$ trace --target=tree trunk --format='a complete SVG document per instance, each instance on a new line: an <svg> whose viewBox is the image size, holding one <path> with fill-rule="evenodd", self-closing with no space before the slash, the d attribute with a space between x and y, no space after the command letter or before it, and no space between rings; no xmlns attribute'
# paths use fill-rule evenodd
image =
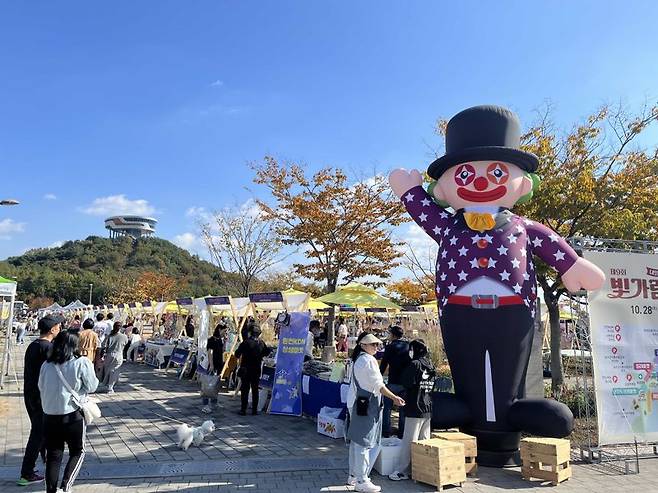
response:
<svg viewBox="0 0 658 493"><path fill-rule="evenodd" d="M545 296L549 317L550 332L551 340L550 344L551 364L552 392L556 392L560 390L564 382L561 355L561 334L559 312L558 299L551 296Z"/></svg>
<svg viewBox="0 0 658 493"><path fill-rule="evenodd" d="M334 360L336 356L335 333L335 328L334 328L336 308L333 304L329 312L327 338L325 347L323 348L322 357L322 362L330 362ZM327 293L333 293L336 289L337 283L337 279L327 279Z"/></svg>

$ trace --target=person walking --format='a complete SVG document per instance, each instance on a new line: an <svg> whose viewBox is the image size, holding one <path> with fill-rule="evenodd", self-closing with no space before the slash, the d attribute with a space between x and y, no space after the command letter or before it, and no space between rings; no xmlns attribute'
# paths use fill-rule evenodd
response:
<svg viewBox="0 0 658 493"><path fill-rule="evenodd" d="M68 446L69 458L65 467L61 485L62 492L70 492L73 484L80 470L85 454L86 427L83 414L76 402L78 397L95 391L98 384L92 363L85 357L75 357L79 339L77 335L63 330L54 339L51 352L45 364L41 367L38 384L43 405L46 453L46 493L56 493L65 444ZM74 396L70 390L74 391L78 396Z"/></svg>
<svg viewBox="0 0 658 493"><path fill-rule="evenodd" d="M382 426L381 397L383 395L391 399L397 406L404 406L406 401L392 392L385 386L381 372L374 357L382 343L373 334L364 333L359 336L357 344L352 356L353 366L350 385L347 396L348 420L346 439L350 442L349 451L349 474L347 484L354 487L357 492L375 493L381 491L380 487L372 483L369 476L380 449Z"/></svg>
<svg viewBox="0 0 658 493"><path fill-rule="evenodd" d="M128 341L123 350L123 359L126 360L128 359L128 352L131 345L132 338L134 326L134 322L132 318L128 318L126 322L122 327L121 332L126 335Z"/></svg>
<svg viewBox="0 0 658 493"><path fill-rule="evenodd" d="M44 417L41 398L38 384L41 367L46 360L53 340L60 333L63 317L48 315L39 320L38 327L40 337L32 342L26 350L24 358L24 402L31 424L31 428L21 468L20 479L16 482L20 486L25 486L32 483L41 481L45 478L35 471L36 461L40 453L45 462L44 434L43 417Z"/></svg>
<svg viewBox="0 0 658 493"><path fill-rule="evenodd" d="M125 334L121 333L122 325L120 321L115 322L112 330L106 340L104 346L105 351L103 369L103 390L110 394L114 393L114 387L119 378L121 365L123 364L123 348L127 344L128 339Z"/></svg>
<svg viewBox="0 0 658 493"><path fill-rule="evenodd" d="M24 343L25 336L26 332L26 322L22 321L19 321L16 326L16 341L18 345L23 345Z"/></svg>
<svg viewBox="0 0 658 493"><path fill-rule="evenodd" d="M142 337L140 334L139 328L132 326L132 333L130 337L129 344L129 351L128 349L126 360L135 362L137 357L139 348L142 343Z"/></svg>
<svg viewBox="0 0 658 493"><path fill-rule="evenodd" d="M240 366L238 370L238 375L241 379L241 406L240 415L245 416L248 404L249 392L251 389L252 395L252 415L258 415L259 385L261 374L262 359L270 353L270 349L267 346L260 338L262 331L253 321L248 328L248 338L242 341L235 352L235 357L240 359Z"/></svg>
<svg viewBox="0 0 658 493"><path fill-rule="evenodd" d="M404 389L400 380L403 371L410 363L408 342L403 340L404 332L400 326L394 325L389 328L388 343L385 348L383 356L380 365L380 370L383 375L388 368L388 378L387 385L390 390L403 396ZM393 406L393 401L385 396L384 400L383 419L383 429L382 433L385 438L391 436L391 414ZM397 437L402 438L404 430L405 417L403 409L399 410L398 430Z"/></svg>
<svg viewBox="0 0 658 493"><path fill-rule="evenodd" d="M430 358L429 351L423 339L415 339L409 345L409 351L410 363L402 373L400 381L405 390L405 397L406 403L404 407L405 425L397 470L389 476L390 479L396 481L409 479L411 460L411 443L418 440L425 440L431 438L432 394L436 373L435 368Z"/></svg>
<svg viewBox="0 0 658 493"><path fill-rule="evenodd" d="M92 364L95 362L97 350L100 344L98 335L94 330L94 322L90 317L82 323L82 330L79 335L79 341L78 350L80 355L88 358Z"/></svg>

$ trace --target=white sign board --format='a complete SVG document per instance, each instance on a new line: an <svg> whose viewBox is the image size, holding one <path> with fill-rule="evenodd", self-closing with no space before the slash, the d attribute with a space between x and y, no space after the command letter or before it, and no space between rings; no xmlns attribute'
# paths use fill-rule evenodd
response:
<svg viewBox="0 0 658 493"><path fill-rule="evenodd" d="M604 445L646 441L654 442L658 440L658 255L625 253L585 252L585 257L600 267L606 273L606 282L603 288L590 294L589 302L591 333L599 438L599 445Z"/></svg>

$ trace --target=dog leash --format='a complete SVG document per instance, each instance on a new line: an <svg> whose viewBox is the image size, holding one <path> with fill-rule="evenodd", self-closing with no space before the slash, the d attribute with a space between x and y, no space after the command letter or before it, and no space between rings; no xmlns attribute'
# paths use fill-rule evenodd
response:
<svg viewBox="0 0 658 493"><path fill-rule="evenodd" d="M184 424L188 424L173 418L161 415L152 411L151 412L151 413L166 420L170 421L174 421L178 423Z"/></svg>

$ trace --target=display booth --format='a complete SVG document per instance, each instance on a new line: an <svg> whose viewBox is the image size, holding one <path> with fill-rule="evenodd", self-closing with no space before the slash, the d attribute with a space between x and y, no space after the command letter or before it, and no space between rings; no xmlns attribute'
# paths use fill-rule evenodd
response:
<svg viewBox="0 0 658 493"><path fill-rule="evenodd" d="M12 344L11 342L14 313L14 305L17 285L16 281L0 277L0 325L5 327L5 331L4 352L1 372L0 377L0 388L4 388L5 377L9 375L10 371L14 371L14 377L17 383L17 378L13 367L11 348Z"/></svg>

